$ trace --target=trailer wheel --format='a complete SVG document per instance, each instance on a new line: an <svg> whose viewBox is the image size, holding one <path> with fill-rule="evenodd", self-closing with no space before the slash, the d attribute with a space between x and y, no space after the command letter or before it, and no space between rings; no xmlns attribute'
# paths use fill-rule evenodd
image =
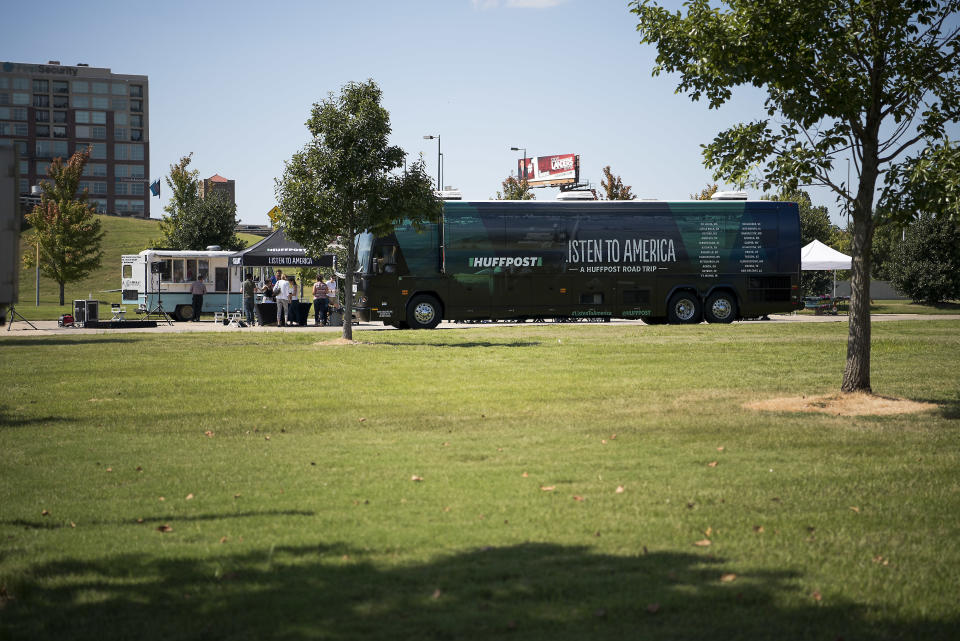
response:
<svg viewBox="0 0 960 641"><path fill-rule="evenodd" d="M705 305L704 314L705 319L710 323L731 323L737 317L737 305L735 296L731 293L727 291L719 291L712 294L707 300Z"/></svg>
<svg viewBox="0 0 960 641"><path fill-rule="evenodd" d="M414 297L407 306L407 321L412 329L434 329L440 322L442 313L439 301L431 295L421 294Z"/></svg>
<svg viewBox="0 0 960 641"><path fill-rule="evenodd" d="M688 291L681 291L672 296L668 305L668 321L672 324L694 324L699 323L702 319L702 308L698 297L694 294Z"/></svg>
<svg viewBox="0 0 960 641"><path fill-rule="evenodd" d="M188 304L186 305L178 305L175 310L174 315L176 319L181 322L187 322L193 318L193 306Z"/></svg>

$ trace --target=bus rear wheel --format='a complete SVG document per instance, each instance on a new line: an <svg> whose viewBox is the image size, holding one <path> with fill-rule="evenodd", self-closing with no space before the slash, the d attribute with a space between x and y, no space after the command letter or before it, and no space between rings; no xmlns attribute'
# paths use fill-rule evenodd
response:
<svg viewBox="0 0 960 641"><path fill-rule="evenodd" d="M426 294L422 294L414 297L407 306L407 321L412 329L434 329L440 322L442 313L439 301L434 297Z"/></svg>
<svg viewBox="0 0 960 641"><path fill-rule="evenodd" d="M668 305L668 321L672 324L694 324L699 323L702 319L702 309L698 296L688 291L681 291L672 296Z"/></svg>
<svg viewBox="0 0 960 641"><path fill-rule="evenodd" d="M192 319L194 313L193 306L188 304L189 305L178 305L175 310L174 315L176 319L181 322L186 322Z"/></svg>
<svg viewBox="0 0 960 641"><path fill-rule="evenodd" d="M735 297L732 293L725 291L720 291L712 294L705 303L704 316L708 323L731 323L736 318L737 312L737 306Z"/></svg>

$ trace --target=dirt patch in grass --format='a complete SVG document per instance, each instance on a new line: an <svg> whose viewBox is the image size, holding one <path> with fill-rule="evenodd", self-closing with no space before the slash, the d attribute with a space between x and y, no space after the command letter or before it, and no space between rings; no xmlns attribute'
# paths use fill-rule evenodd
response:
<svg viewBox="0 0 960 641"><path fill-rule="evenodd" d="M802 412L817 412L841 416L890 415L914 413L936 409L937 404L917 402L905 399L862 393L841 393L829 395L790 397L756 401L744 404L744 408L765 411Z"/></svg>
<svg viewBox="0 0 960 641"><path fill-rule="evenodd" d="M316 346L327 346L350 345L354 345L367 344L360 341L346 339L342 337L327 341L320 341L313 344Z"/></svg>

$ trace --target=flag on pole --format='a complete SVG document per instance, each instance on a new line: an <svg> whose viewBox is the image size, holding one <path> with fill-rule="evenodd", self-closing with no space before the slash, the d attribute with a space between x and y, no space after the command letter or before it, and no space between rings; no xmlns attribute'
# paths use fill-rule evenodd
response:
<svg viewBox="0 0 960 641"><path fill-rule="evenodd" d="M153 196L159 197L160 193L160 183L158 178L150 186L150 191Z"/></svg>

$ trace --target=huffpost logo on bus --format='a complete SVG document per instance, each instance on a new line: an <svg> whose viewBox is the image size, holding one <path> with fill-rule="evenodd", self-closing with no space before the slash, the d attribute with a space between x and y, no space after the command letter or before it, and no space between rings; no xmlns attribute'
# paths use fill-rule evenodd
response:
<svg viewBox="0 0 960 641"><path fill-rule="evenodd" d="M512 257L494 256L487 256L485 257L472 257L468 259L469 266L478 268L489 267L543 267L543 258L538 256Z"/></svg>

